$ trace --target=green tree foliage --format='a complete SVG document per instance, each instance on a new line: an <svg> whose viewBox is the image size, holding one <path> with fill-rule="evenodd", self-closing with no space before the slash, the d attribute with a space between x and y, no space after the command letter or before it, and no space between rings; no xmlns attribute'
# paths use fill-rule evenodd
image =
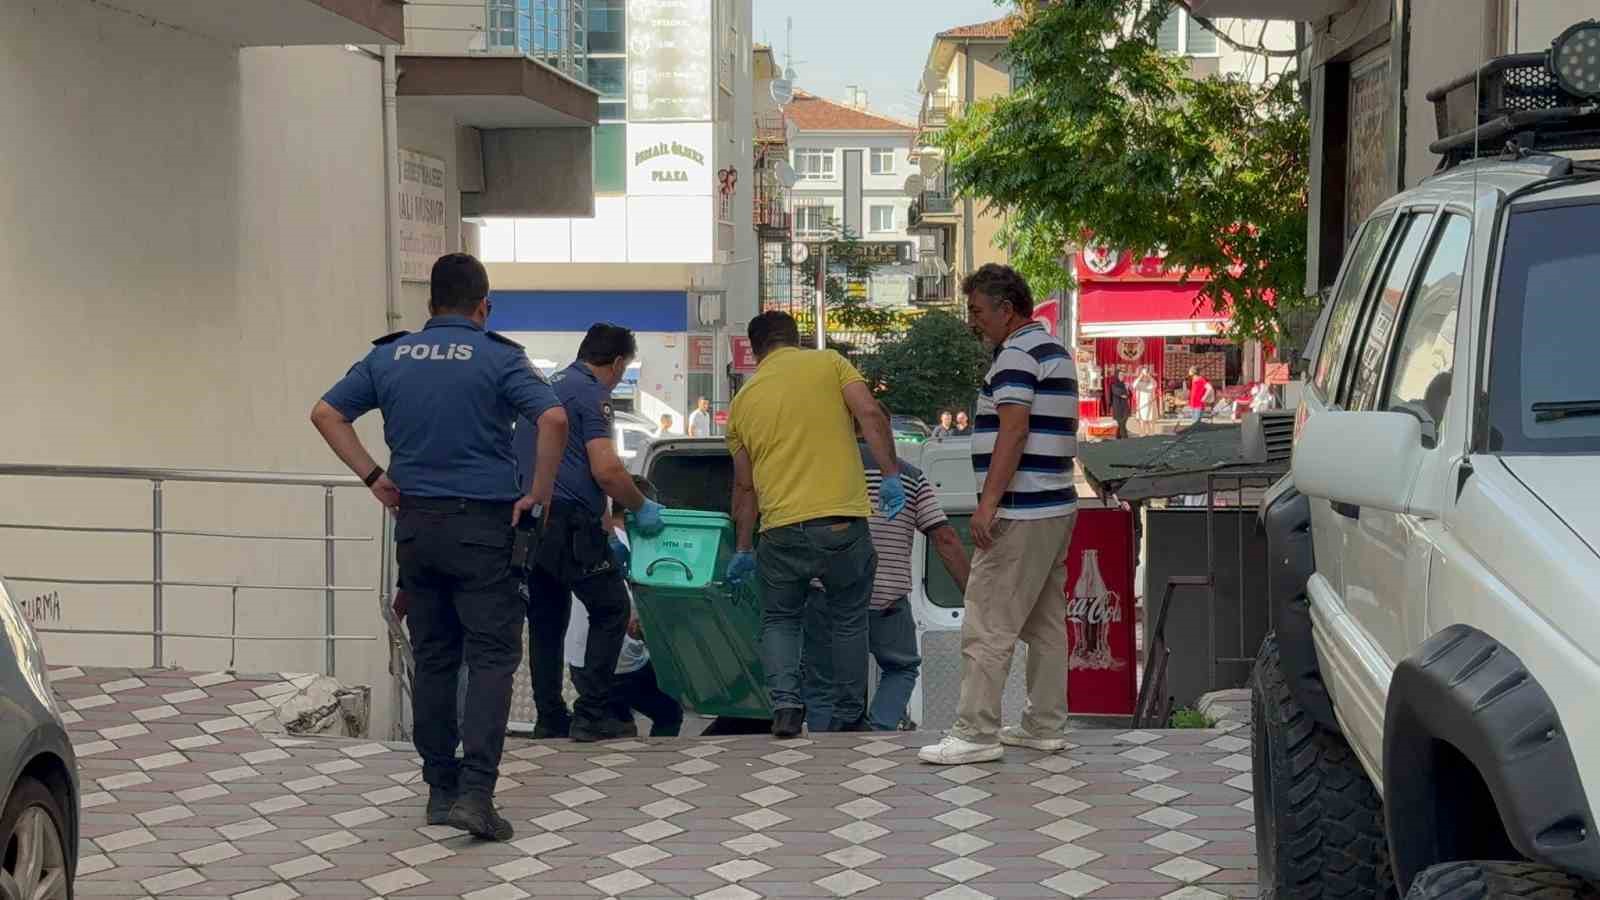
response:
<svg viewBox="0 0 1600 900"><path fill-rule="evenodd" d="M1232 321L1233 337L1273 339L1282 335L1285 315L1303 305L1307 218L1307 120L1292 74L1255 87L1238 78L1189 78L1189 62L1158 51L1156 33L1173 4L1158 0L1072 0L1065 2L1023 2L1024 23L1010 41L1011 63L1027 73L1026 84L1012 94L976 103L942 135L951 185L959 192L984 199L1005 214L1015 262L1042 296L1066 280L1057 261L1063 246L1083 240L1136 253L1163 249L1172 269L1211 274L1201 294Z"/></svg>
<svg viewBox="0 0 1600 900"><path fill-rule="evenodd" d="M848 283L855 280L870 280L877 268L862 250L862 243L855 233L841 225L834 225L831 234L822 240L813 242L813 251L800 268L807 284L815 284L824 247L828 258L828 275L826 283L826 303L829 314L829 326L851 332L880 335L892 332L900 323L900 317L895 311L873 306L865 297L850 296Z"/></svg>
<svg viewBox="0 0 1600 900"><path fill-rule="evenodd" d="M863 374L885 404L896 414L917 416L932 424L941 410L970 409L990 359L981 344L962 320L944 311L930 311L916 318L905 334L862 361Z"/></svg>

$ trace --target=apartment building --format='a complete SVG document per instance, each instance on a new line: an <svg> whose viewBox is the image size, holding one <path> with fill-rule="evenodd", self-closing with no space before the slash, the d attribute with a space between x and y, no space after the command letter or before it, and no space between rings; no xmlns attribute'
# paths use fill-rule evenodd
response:
<svg viewBox="0 0 1600 900"><path fill-rule="evenodd" d="M791 164L799 179L791 191L792 232L795 241L814 244L846 234L856 240L877 265L869 284L862 286L870 303L889 306L908 306L913 300L917 258L916 245L909 231L911 199L905 187L915 171L910 160L914 126L871 111L864 90L851 89L852 95L841 103L798 90L784 113L792 125Z"/></svg>

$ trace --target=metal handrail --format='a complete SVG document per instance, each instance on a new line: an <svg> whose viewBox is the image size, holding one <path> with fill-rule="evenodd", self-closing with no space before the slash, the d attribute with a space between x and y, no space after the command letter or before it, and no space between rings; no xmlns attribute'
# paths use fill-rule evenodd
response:
<svg viewBox="0 0 1600 900"><path fill-rule="evenodd" d="M336 643L341 640L373 640L375 635L343 635L336 632L336 598L339 593L374 591L374 587L338 584L335 549L339 542L371 542L372 536L339 535L335 530L335 489L366 488L363 482L352 475L308 474L218 469L82 466L0 463L0 476L27 478L100 479L149 482L151 489L151 527L71 526L54 524L0 523L2 529L84 534L147 534L152 538L151 578L83 578L12 575L11 580L40 584L64 584L94 586L147 586L151 588L151 627L147 629L122 629L38 628L41 633L151 636L154 667L164 664L163 639L167 637L238 640L323 640L326 674L336 672ZM190 529L169 529L164 526L163 486L168 483L230 484L321 488L324 493L323 534L266 534ZM321 592L324 596L324 633L319 635L241 635L233 625L227 634L170 631L165 627L164 592L166 587L226 589L231 593L236 624L238 595L241 590L297 591ZM276 584L166 578L164 556L164 537L181 536L250 541L318 541L324 545L324 578L320 584ZM378 588L380 600L387 606L388 589ZM385 546L383 555L386 566L390 558ZM388 535L386 515L383 534Z"/></svg>

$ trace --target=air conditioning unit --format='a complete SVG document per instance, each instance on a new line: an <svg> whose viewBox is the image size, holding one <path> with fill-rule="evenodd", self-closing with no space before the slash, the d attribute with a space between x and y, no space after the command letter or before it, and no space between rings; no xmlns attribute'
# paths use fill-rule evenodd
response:
<svg viewBox="0 0 1600 900"><path fill-rule="evenodd" d="M1293 410L1275 410L1247 414L1241 423L1240 442L1241 457L1255 464L1286 462L1291 458L1296 414Z"/></svg>

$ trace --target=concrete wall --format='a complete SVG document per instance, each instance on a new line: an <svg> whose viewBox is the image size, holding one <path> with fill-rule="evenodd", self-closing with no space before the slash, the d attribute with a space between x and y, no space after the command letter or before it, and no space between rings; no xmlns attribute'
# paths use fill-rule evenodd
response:
<svg viewBox="0 0 1600 900"><path fill-rule="evenodd" d="M8 388L0 397L0 462L327 471L341 469L305 419L313 402L385 328L380 69L376 60L341 48L238 50L85 0L0 0L0 151L11 177L0 180L0 264L9 288L0 297L0 354L7 362ZM324 498L320 489L215 488L170 483L163 492L168 528L321 534ZM151 501L148 483L0 479L0 519L41 523L148 527ZM85 578L150 578L149 536L7 533L0 545L0 573ZM206 538L170 536L165 539L168 579L322 584L323 555L320 543L236 545ZM22 598L58 591L64 626L150 628L150 587L49 586L18 581L12 585ZM253 591L240 593L238 632L322 633L321 593ZM53 664L150 665L150 639L46 637ZM232 615L226 590L168 587L165 614L169 629L227 632ZM318 670L323 647L305 643L241 643L233 662L246 671ZM388 712L384 643L340 645L338 676L375 686L380 717ZM162 662L192 668L219 668L231 662L227 642L173 639ZM365 490L339 491L339 532L376 535L382 516ZM373 594L341 595L336 629L351 634L382 634ZM352 543L338 549L340 583L376 585L377 545ZM373 449L382 450L375 416L360 428Z"/></svg>
<svg viewBox="0 0 1600 900"><path fill-rule="evenodd" d="M398 141L400 149L420 152L443 160L445 164L445 190L446 252L461 251L461 193L456 187L459 175L458 156L457 123L406 98L399 98L397 106ZM429 287L425 281L403 281L398 306L402 319L396 327L411 330L421 329L428 317ZM377 158L381 165L382 151L380 146Z"/></svg>
<svg viewBox="0 0 1600 900"><path fill-rule="evenodd" d="M483 0L430 0L426 4L408 4L405 16L406 27L405 48L407 53L453 55L474 51L481 52L487 49L486 18L486 6Z"/></svg>
<svg viewBox="0 0 1600 900"><path fill-rule="evenodd" d="M1412 187L1437 170L1438 158L1427 149L1438 136L1433 105L1426 100L1426 93L1434 87L1467 73L1479 63L1497 54L1499 9L1504 0L1412 0L1410 28L1409 88L1406 92L1404 154L1404 183ZM1554 36L1553 32L1544 38L1545 44Z"/></svg>

